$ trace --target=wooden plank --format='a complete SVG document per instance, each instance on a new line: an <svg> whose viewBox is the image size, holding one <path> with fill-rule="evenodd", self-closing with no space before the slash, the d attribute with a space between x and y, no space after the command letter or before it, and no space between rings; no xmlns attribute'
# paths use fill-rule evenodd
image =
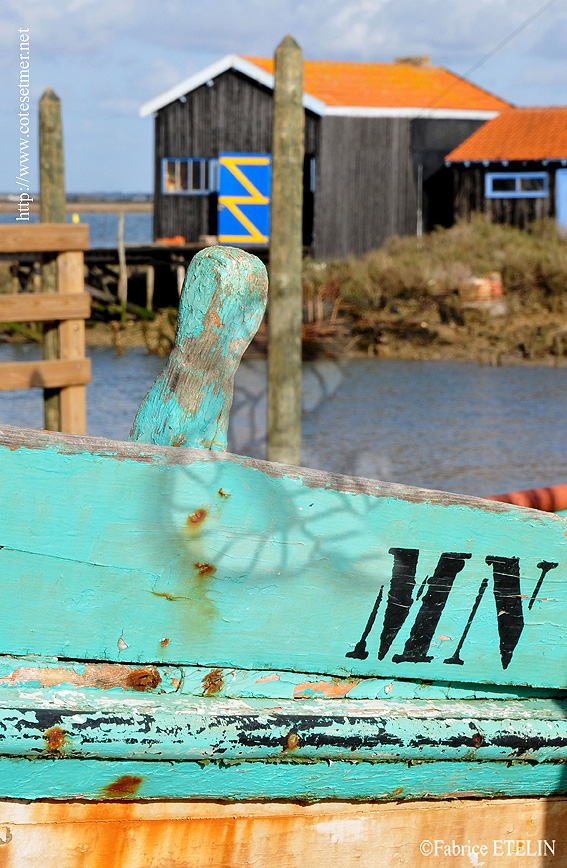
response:
<svg viewBox="0 0 567 868"><path fill-rule="evenodd" d="M0 251L10 253L38 252L58 252L68 250L87 250L89 245L89 232L87 224L71 225L73 224L44 223L22 226L11 224L0 225Z"/></svg>
<svg viewBox="0 0 567 868"><path fill-rule="evenodd" d="M301 464L301 442L302 300L302 240L304 147L303 60L301 49L288 33L275 51L275 61L270 218L270 294L268 324L267 455L270 460L297 465Z"/></svg>
<svg viewBox="0 0 567 868"><path fill-rule="evenodd" d="M322 763L336 762L397 763L449 762L467 765L470 785L474 790L478 764L489 762L501 771L517 760L541 766L546 763L564 763L567 759L567 703L549 700L469 701L378 700L338 699L333 701L309 700L280 700L275 708L273 700L233 699L206 696L190 698L173 692L158 694L122 690L45 688L39 695L34 689L1 687L0 692L0 724L3 756L67 757L108 760L259 762L269 764L284 761ZM141 688L146 679L156 682L156 672L145 667L145 676L135 675ZM414 797L410 786L401 798Z"/></svg>
<svg viewBox="0 0 567 868"><path fill-rule="evenodd" d="M282 748L282 760L269 763L250 761L223 763L221 758L210 762L78 759L73 757L0 757L0 798L31 800L44 798L98 800L123 798L134 799L201 799L237 801L248 800L350 800L361 803L380 800L468 798L527 797L567 794L564 765L552 762L532 765L528 762L456 762L448 761L415 763L335 762L298 762L286 758ZM52 719L49 711L38 710L39 726Z"/></svg>
<svg viewBox="0 0 567 868"><path fill-rule="evenodd" d="M81 292L62 297L59 293L29 293L7 294L0 295L0 322L31 322L88 318L91 306L89 293Z"/></svg>
<svg viewBox="0 0 567 868"><path fill-rule="evenodd" d="M560 798L544 799L511 799L421 802L403 805L383 804L316 803L312 805L251 803L238 805L203 802L104 803L40 802L29 804L0 801L0 834L6 866L22 868L76 868L79 853L81 868L191 868L198 865L210 868L240 868L247 864L259 868L316 868L323 863L330 868L391 868L393 864L408 868L448 867L468 868L472 865L498 865L502 868L564 866L567 849L567 801Z"/></svg>
<svg viewBox="0 0 567 868"><path fill-rule="evenodd" d="M60 100L51 88L47 88L40 99L39 108L39 157L40 179L40 223L65 224L66 220L65 207L66 203L61 108ZM51 430L66 430L61 426L60 395L58 390L44 389L44 428ZM57 322L44 322L43 333L43 357L46 361L60 358ZM54 254L43 254L42 258L41 277L43 292L57 292L57 268Z"/></svg>
<svg viewBox="0 0 567 868"><path fill-rule="evenodd" d="M0 362L0 391L24 389L32 387L45 388L60 388L79 384L83 385L90 382L91 370L90 358L76 361L56 360L47 360L32 362Z"/></svg>
<svg viewBox="0 0 567 868"><path fill-rule="evenodd" d="M216 451L226 449L228 422L233 395L233 379L241 357L260 325L267 299L267 280L265 267L258 258L239 249L228 247L211 247L199 252L193 259L188 269L180 302L175 346L164 369L142 402L130 434L132 440L178 446L191 445Z"/></svg>
<svg viewBox="0 0 567 868"><path fill-rule="evenodd" d="M70 385L60 391L60 415L61 431L80 435L86 433L86 393L84 385ZM65 251L57 255L58 290L62 297L75 295L84 291L84 259L82 251ZM85 360L85 324L84 319L74 319L59 323L59 357L64 360Z"/></svg>
<svg viewBox="0 0 567 868"><path fill-rule="evenodd" d="M66 691L71 691L75 688L98 690L123 690L137 692L159 692L160 694L179 691L183 675L178 667L159 667L148 665L142 667L117 664L45 660L38 657L23 659L0 657L0 684L2 688L30 688L36 689L64 686Z"/></svg>
<svg viewBox="0 0 567 868"><path fill-rule="evenodd" d="M27 657L0 657L0 686L5 687L41 689L65 685L66 689L119 689L161 693L171 691L190 696L247 699L318 699L333 700L342 698L398 702L402 700L464 701L495 698L494 688L468 684L426 683L392 679L311 675L289 671L274 671L196 666L137 666L109 662L88 664L67 660L63 662L35 655ZM511 701L519 699L552 699L563 701L563 693L555 690L526 687L500 687L497 699ZM159 646L164 647L171 641L163 636Z"/></svg>
<svg viewBox="0 0 567 868"><path fill-rule="evenodd" d="M114 660L126 663L147 661L317 673L564 688L567 684L566 521L560 517L489 501L289 467L196 449L180 449L20 431L1 427L0 472L5 490L19 493L2 505L3 653Z"/></svg>

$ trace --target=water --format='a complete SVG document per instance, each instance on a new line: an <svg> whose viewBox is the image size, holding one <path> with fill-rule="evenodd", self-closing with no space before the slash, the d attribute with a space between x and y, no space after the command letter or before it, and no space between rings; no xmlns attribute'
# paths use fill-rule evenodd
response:
<svg viewBox="0 0 567 868"><path fill-rule="evenodd" d="M100 212L84 212L77 210L81 222L89 224L89 242L91 247L116 247L117 239L118 215L116 211ZM124 237L125 244L150 244L153 239L152 229L153 223L153 214L149 212L125 212ZM0 213L0 224L7 224L14 223L17 212L12 213ZM30 223L40 222L38 213L31 213L30 218ZM67 222L71 223L72 214L67 214ZM20 222L14 225L26 225Z"/></svg>
<svg viewBox="0 0 567 868"><path fill-rule="evenodd" d="M302 464L313 468L463 493L482 495L567 481L567 369L520 367L482 367L472 364L361 359L339 363L323 360L304 365ZM131 349L118 358L112 349L95 347L87 351L92 360L92 382L87 388L88 434L124 440L141 401L165 362L142 349ZM265 458L266 370L265 360L244 361L237 374L229 437L230 451ZM43 427L41 391L0 392L0 422L19 426ZM0 344L0 361L37 359L41 353L38 346Z"/></svg>

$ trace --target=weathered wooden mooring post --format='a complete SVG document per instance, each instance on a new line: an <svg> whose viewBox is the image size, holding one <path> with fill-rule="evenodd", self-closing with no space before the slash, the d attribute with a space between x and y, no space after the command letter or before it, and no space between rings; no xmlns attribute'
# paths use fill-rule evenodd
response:
<svg viewBox="0 0 567 868"><path fill-rule="evenodd" d="M64 173L63 142L60 100L51 88L47 88L40 99L39 108L39 156L40 178L40 221L50 223L66 223L66 203ZM60 398L58 390L46 388L44 392L44 425L47 430L61 430ZM43 328L43 354L45 360L53 360L59 358L59 343L57 322L45 322ZM42 254L42 292L55 292L57 288L57 269L56 256L52 254Z"/></svg>
<svg viewBox="0 0 567 868"><path fill-rule="evenodd" d="M118 276L117 295L121 311L121 322L123 323L126 315L128 288L128 278L125 253L124 238L125 215L122 209L118 214L117 241L118 263Z"/></svg>
<svg viewBox="0 0 567 868"><path fill-rule="evenodd" d="M273 106L270 253L269 273L270 277L268 331L268 388L267 453L269 460L296 465L300 464L301 434L301 417L302 237L304 136L303 84L303 64L302 51L293 38L287 34L275 51L275 77Z"/></svg>

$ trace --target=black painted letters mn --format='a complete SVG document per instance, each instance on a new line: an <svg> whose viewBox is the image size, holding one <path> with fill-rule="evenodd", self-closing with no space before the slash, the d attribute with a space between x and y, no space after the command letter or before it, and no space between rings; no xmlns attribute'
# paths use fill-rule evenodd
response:
<svg viewBox="0 0 567 868"><path fill-rule="evenodd" d="M463 569L466 560L471 558L471 553L456 553L444 552L441 556L433 575L429 580L428 587L417 616L405 645L403 653L394 655L392 659L395 663L404 662L429 662L434 658L427 654L441 615L445 606L456 576Z"/></svg>

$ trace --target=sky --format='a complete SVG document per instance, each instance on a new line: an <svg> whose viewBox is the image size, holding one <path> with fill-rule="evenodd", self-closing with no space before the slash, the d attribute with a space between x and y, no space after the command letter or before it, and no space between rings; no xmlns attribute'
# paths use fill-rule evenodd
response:
<svg viewBox="0 0 567 868"><path fill-rule="evenodd" d="M45 0L0 0L0 193L16 193L19 168L19 28L26 28L29 36L30 106L29 126L31 191L38 189L37 116L39 97L50 86L62 100L67 192L152 192L153 121L138 115L141 104L229 53L271 57L285 33L292 33L308 59L390 62L397 56L430 55L432 63L463 75L545 4L545 0L47 0ZM467 77L476 84L517 105L567 105L567 0L557 0L534 21Z"/></svg>

